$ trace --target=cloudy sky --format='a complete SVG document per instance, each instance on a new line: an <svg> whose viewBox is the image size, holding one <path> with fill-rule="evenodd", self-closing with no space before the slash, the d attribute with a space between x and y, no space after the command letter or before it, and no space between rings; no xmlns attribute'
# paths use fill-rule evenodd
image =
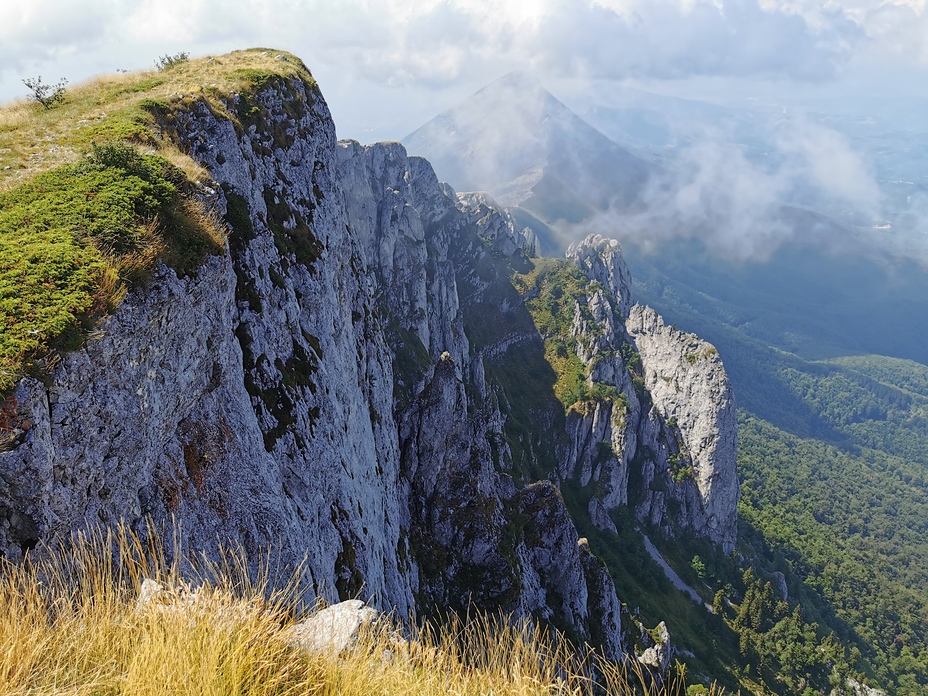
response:
<svg viewBox="0 0 928 696"><path fill-rule="evenodd" d="M2 1L0 14L0 100L24 95L21 78L41 75L48 83L65 76L73 83L102 72L150 67L159 55L186 51L199 56L259 45L285 49L300 55L316 75L335 115L340 135L366 140L403 135L489 81L514 69L532 72L566 100L591 82L631 84L691 96L759 92L795 95L918 93L928 82L928 0L415 0L32 0L25 2Z"/></svg>

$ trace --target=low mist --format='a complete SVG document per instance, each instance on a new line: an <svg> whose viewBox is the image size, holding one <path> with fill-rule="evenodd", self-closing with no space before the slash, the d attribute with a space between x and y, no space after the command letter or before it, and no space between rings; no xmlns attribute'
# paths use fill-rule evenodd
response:
<svg viewBox="0 0 928 696"><path fill-rule="evenodd" d="M807 226L802 226L782 213L786 205L841 218L867 221L873 224L880 220L881 192L866 163L841 134L806 119L795 119L779 123L772 148L758 152L740 143L731 142L710 131L688 134L688 142L675 149L654 172L641 193L641 213L610 210L596 223L599 228L608 221L615 226L614 234L652 248L671 236L697 237L721 257L740 259L764 259L785 241L798 238L805 241L817 235L833 234L836 226L812 224L813 217L806 217ZM573 229L574 237L584 232L582 224Z"/></svg>
<svg viewBox="0 0 928 696"><path fill-rule="evenodd" d="M765 260L785 242L816 243L837 251L862 250L928 262L928 195L918 188L904 200L886 194L876 172L887 167L871 152L882 145L871 143L868 152L852 136L830 126L823 115L768 105L751 110L638 93L608 108L593 109L584 114L594 125L579 117L530 77L511 73L429 122L404 140L410 152L430 158L439 176L460 190L488 190L501 204L522 208L552 230L540 233L544 253L559 253L570 243L593 231L653 250L671 238L697 238L718 257L734 260Z"/></svg>

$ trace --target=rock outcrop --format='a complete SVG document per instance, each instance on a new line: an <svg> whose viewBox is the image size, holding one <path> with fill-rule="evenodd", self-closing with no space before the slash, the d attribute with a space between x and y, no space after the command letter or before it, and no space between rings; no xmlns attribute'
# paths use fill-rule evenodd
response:
<svg viewBox="0 0 928 696"><path fill-rule="evenodd" d="M736 468L737 428L732 391L715 347L694 336L667 326L652 309L632 304L631 279L618 242L595 234L569 248L567 254L593 282L588 287L586 297L576 303L572 329L577 355L588 368L591 382L615 387L615 397L575 405L568 417L569 445L560 460L560 474L586 487L592 480L599 491L588 507L592 522L603 531L615 531L607 512L625 504L633 505L640 520L662 528L667 535L682 530L720 544L727 553L733 550L737 536L737 504L739 492Z"/></svg>
<svg viewBox="0 0 928 696"><path fill-rule="evenodd" d="M654 631L652 635L646 631L642 631L642 638L651 643L637 659L641 664L652 668L661 674L667 675L674 652L669 632L664 622L661 622Z"/></svg>
<svg viewBox="0 0 928 696"><path fill-rule="evenodd" d="M336 658L355 647L363 631L381 629L389 636L391 644L399 648L409 644L383 614L355 598L315 610L303 621L278 629L274 638L306 652L328 654ZM232 627L237 623L252 621L268 614L268 607L260 601L230 603L228 595L218 594L209 585L170 587L149 578L143 578L135 608L136 612L156 612L164 617L177 616L192 622L205 618L219 626L226 625Z"/></svg>
<svg viewBox="0 0 928 696"><path fill-rule="evenodd" d="M320 610L307 619L287 629L284 638L288 643L309 652L324 653L337 656L351 649L357 644L362 630L373 626L382 615L376 610L357 599L347 600ZM403 640L397 635L397 642Z"/></svg>
<svg viewBox="0 0 928 696"><path fill-rule="evenodd" d="M133 291L86 348L64 355L48 383L23 379L14 396L17 421L31 424L0 457L0 554L15 561L36 544L79 528L125 520L138 530L180 523L187 548L208 551L231 541L258 555L272 548L284 563L306 562L315 593L332 601L364 597L372 606L407 616L472 606L535 616L601 647L612 659L624 656L619 599L607 569L578 534L557 480L597 481L599 492L582 511L599 527L616 532L608 514L619 505L634 504L639 516L669 530L687 529L730 547L735 539L734 427L730 393L719 360L699 340L664 326L651 311L631 305L630 279L616 243L594 237L575 248L570 255L594 284L572 323L578 351L594 381L614 385L616 397L570 413L564 432L552 434L557 418L522 401L500 371L514 351L542 355L542 341L508 273L528 266L532 236L483 195L461 195L438 182L429 164L393 143L338 142L325 102L310 80L273 78L252 92L225 96L228 115L195 98L177 104L162 132L207 167L216 183L208 196L228 224L228 248L186 279L161 266L146 288Z"/></svg>
<svg viewBox="0 0 928 696"><path fill-rule="evenodd" d="M679 456L684 457L688 468L686 482L694 481L700 500L694 504L687 498L688 525L696 534L721 544L727 552L733 550L737 537L737 506L739 490L736 468L737 444L737 421L732 391L717 351L713 346L693 335L665 325L653 309L636 305L631 310L626 326L641 358L643 377L655 410L679 437Z"/></svg>

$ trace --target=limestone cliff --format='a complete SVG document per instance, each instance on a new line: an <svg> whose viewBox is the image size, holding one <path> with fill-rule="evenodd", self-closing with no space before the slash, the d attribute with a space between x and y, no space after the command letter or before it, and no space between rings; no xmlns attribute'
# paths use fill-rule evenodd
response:
<svg viewBox="0 0 928 696"><path fill-rule="evenodd" d="M591 520L601 529L615 529L605 513L619 505L633 504L640 520L662 527L667 535L681 529L721 544L726 553L733 550L737 537L737 504L739 493L736 469L737 427L732 391L715 347L695 336L665 325L652 309L632 304L631 279L617 242L593 235L569 248L567 254L594 282L583 301L577 302L572 330L578 356L588 366L591 382L615 386L619 399L592 401L572 410L567 422L572 441L561 461L562 476L577 478L582 487L596 481L600 492L590 503ZM599 443L610 445L605 454Z"/></svg>
<svg viewBox="0 0 928 696"><path fill-rule="evenodd" d="M332 599L360 596L404 616L472 606L543 618L618 658L624 654L619 599L608 571L579 536L555 481L577 477L602 483L588 510L596 525L609 527L609 511L627 503L670 532L685 528L730 547L734 540L735 480L731 399L721 366L704 343L663 326L647 309L631 308L630 281L616 243L588 239L572 255L596 287L573 319L578 351L597 381L612 383L625 398L572 411L568 418L534 404L505 371L523 351L541 357L542 340L509 276L513 268L530 268L531 231L517 230L511 217L482 195L458 196L398 143L338 142L325 102L312 80L271 76L250 92L226 94L220 110L202 98L180 99L160 124L163 133L206 167L215 183L203 194L228 224L228 249L185 279L162 265L146 287L133 291L85 348L64 355L48 381L22 380L15 393L16 422L29 424L11 451L0 453L0 553L13 560L38 543L93 524L126 521L137 529L180 522L187 546L207 551L230 540L257 554L271 547L286 564L307 557L314 592ZM621 345L637 346L641 367L626 364ZM675 516L665 498L681 501ZM605 460L598 444L610 443Z"/></svg>
<svg viewBox="0 0 928 696"><path fill-rule="evenodd" d="M737 536L737 505L739 490L736 472L737 426L732 392L716 349L696 336L665 325L652 308L637 305L632 308L626 326L641 358L643 376L655 410L678 438L679 454L687 461L686 500L689 517L686 524L699 535L720 543L728 551L733 550ZM699 500L691 500L693 483L698 491Z"/></svg>

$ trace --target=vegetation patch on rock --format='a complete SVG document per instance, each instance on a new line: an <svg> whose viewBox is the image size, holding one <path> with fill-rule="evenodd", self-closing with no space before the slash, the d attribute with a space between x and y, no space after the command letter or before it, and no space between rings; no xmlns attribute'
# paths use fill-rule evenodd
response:
<svg viewBox="0 0 928 696"><path fill-rule="evenodd" d="M576 264L566 259L538 258L532 260L533 268L525 273L515 273L512 278L513 283L524 299L525 303L544 341L545 358L557 375L553 390L567 411L573 407L582 408L584 403L599 401L621 401L615 386L590 382L589 369L578 356L576 349L577 338L571 335L571 327L576 310L589 315L587 308L587 292L602 286L588 278ZM589 325L596 328L598 324L589 316Z"/></svg>
<svg viewBox="0 0 928 696"><path fill-rule="evenodd" d="M219 251L221 239L206 214L182 194L189 184L183 172L160 155L143 154L125 142L96 146L80 161L54 168L13 189L0 193L0 390L8 390L32 360L47 348L73 349L79 347L94 323L117 305L129 287L143 280L160 256L180 273L188 273L201 263L204 254Z"/></svg>
<svg viewBox="0 0 928 696"><path fill-rule="evenodd" d="M226 106L235 96L261 89L271 76L282 81L298 76L312 89L315 84L304 65L290 54L257 49L211 58L160 61L158 71L102 77L68 90L67 98L49 110L24 100L0 107L0 394L9 392L22 376L29 373L53 351L79 348L98 320L115 309L128 290L146 280L160 259L182 276L193 272L208 254L222 252L225 226L199 202L197 182L207 180L207 173L169 138L171 118L199 100L237 122ZM312 239L303 244L299 227L287 236L318 255Z"/></svg>

